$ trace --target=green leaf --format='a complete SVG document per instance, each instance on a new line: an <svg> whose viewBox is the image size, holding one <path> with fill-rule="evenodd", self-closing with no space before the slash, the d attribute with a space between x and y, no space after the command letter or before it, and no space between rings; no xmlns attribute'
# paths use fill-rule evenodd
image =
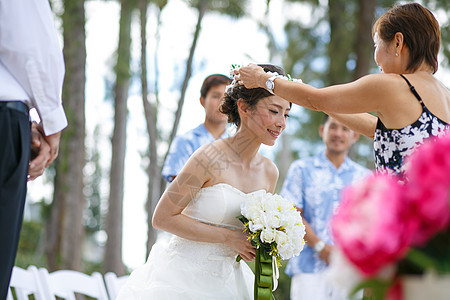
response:
<svg viewBox="0 0 450 300"><path fill-rule="evenodd" d="M239 219L243 224L245 224L249 222L249 220L247 218L242 215L239 216L235 218Z"/></svg>
<svg viewBox="0 0 450 300"><path fill-rule="evenodd" d="M375 278L364 281L355 287L351 294L351 296L355 296L355 294L359 291L363 289L368 289L372 292L372 296L368 297L364 297L364 299L371 300L384 300L386 296L387 292L393 283L392 281L388 280L383 280L376 278Z"/></svg>
<svg viewBox="0 0 450 300"><path fill-rule="evenodd" d="M440 267L438 266L439 262L434 259L430 256L428 255L424 252L417 249L412 248L408 253L406 259L413 263L417 266L424 270L431 269L437 270Z"/></svg>

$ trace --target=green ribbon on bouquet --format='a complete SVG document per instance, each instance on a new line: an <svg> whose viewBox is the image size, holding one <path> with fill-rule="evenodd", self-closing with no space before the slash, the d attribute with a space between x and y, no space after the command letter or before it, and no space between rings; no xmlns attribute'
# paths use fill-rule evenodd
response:
<svg viewBox="0 0 450 300"><path fill-rule="evenodd" d="M273 284L273 273L272 256L269 254L270 250L262 246L256 248L255 267L255 271L254 294L254 300L272 300L273 298L272 292Z"/></svg>

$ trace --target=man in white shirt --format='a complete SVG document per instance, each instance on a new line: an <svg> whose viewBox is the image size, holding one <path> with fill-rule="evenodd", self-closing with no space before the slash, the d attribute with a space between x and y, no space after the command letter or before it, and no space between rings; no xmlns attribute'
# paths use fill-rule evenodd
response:
<svg viewBox="0 0 450 300"><path fill-rule="evenodd" d="M67 126L67 120L62 106L61 92L64 75L64 62L48 0L0 0L0 140L3 144L0 149L0 299L6 298L10 277L16 254L23 214L26 192L27 178L31 180L41 175L43 171L57 156L61 131ZM30 127L29 108L36 108L40 118L40 124ZM30 162L30 140L39 153L37 157Z"/></svg>

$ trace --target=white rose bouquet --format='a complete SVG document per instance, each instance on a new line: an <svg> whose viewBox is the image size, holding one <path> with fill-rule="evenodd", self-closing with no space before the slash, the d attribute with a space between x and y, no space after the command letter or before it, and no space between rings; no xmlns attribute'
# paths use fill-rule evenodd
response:
<svg viewBox="0 0 450 300"><path fill-rule="evenodd" d="M245 226L245 231L249 233L252 244L256 247L255 271L255 285L254 300L265 299L272 299L272 293L276 288L276 278L272 279L273 274L278 272L278 267L281 260L285 260L299 255L305 243L303 238L305 234L305 228L300 213L295 207L293 203L277 194L265 193L266 194L253 195L241 205L241 214L238 218Z"/></svg>

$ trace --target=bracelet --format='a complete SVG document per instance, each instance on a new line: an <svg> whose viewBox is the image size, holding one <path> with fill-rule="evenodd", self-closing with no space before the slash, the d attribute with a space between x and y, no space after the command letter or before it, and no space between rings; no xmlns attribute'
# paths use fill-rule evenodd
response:
<svg viewBox="0 0 450 300"><path fill-rule="evenodd" d="M313 248L315 252L319 253L324 249L326 244L321 240L319 241L315 244Z"/></svg>

